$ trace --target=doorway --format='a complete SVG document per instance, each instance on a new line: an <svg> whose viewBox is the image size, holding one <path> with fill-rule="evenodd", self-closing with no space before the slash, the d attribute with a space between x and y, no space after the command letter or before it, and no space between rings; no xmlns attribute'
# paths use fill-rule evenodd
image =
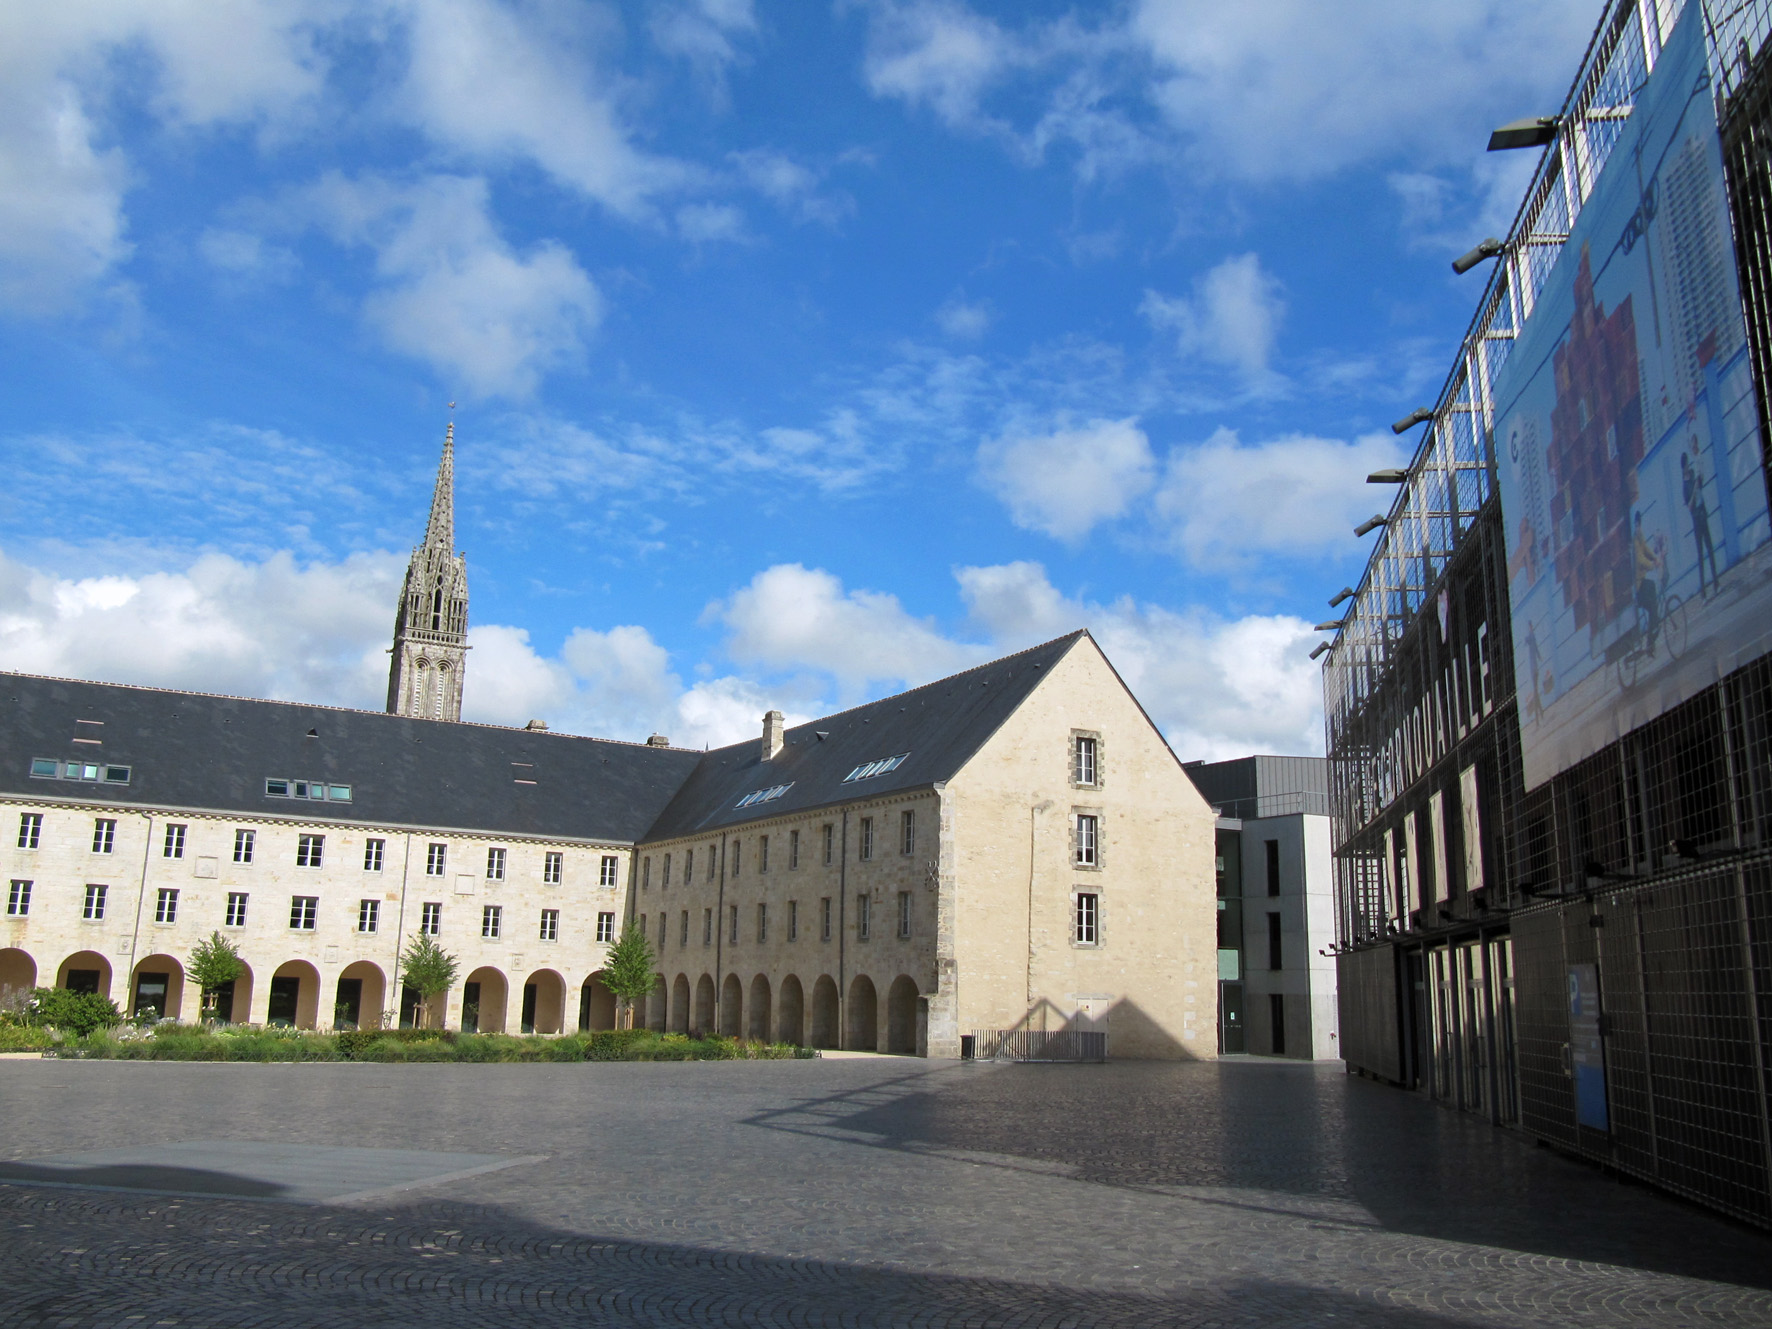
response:
<svg viewBox="0 0 1772 1329"><path fill-rule="evenodd" d="M170 975L164 972L138 972L133 1007L134 1014L140 1016L151 1010L155 1019L163 1018L165 1011Z"/></svg>
<svg viewBox="0 0 1772 1329"><path fill-rule="evenodd" d="M292 1027L296 1024L300 995L301 980L299 976L292 975L272 978L270 982L269 1002L267 1008L267 1024L273 1026Z"/></svg>

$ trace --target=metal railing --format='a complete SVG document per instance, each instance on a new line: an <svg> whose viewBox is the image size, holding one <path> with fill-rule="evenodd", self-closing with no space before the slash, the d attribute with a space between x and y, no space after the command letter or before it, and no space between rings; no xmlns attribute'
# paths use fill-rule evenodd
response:
<svg viewBox="0 0 1772 1329"><path fill-rule="evenodd" d="M972 1037L973 1057L978 1060L1003 1060L1017 1062L1105 1062L1107 1058L1107 1032L1066 1029L1048 1031L1025 1029L975 1031Z"/></svg>

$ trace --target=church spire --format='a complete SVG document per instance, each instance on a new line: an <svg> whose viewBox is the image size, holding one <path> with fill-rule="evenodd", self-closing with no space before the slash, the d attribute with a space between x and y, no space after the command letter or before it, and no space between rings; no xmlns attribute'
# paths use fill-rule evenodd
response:
<svg viewBox="0 0 1772 1329"><path fill-rule="evenodd" d="M441 459L435 483L433 499L424 545L439 548L447 552L453 552L453 507L454 485L453 424L452 418L447 426Z"/></svg>
<svg viewBox="0 0 1772 1329"><path fill-rule="evenodd" d="M455 721L460 718L466 645L468 596L464 556L455 550L453 534L454 458L453 421L447 427L424 542L413 550L396 615L387 701L387 712L420 718Z"/></svg>

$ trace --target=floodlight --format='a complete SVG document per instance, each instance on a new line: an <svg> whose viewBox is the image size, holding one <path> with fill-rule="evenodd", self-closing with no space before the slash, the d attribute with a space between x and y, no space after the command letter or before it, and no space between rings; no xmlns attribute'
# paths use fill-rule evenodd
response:
<svg viewBox="0 0 1772 1329"><path fill-rule="evenodd" d="M1379 470L1369 474L1367 478L1367 483L1382 484L1403 483L1407 478L1407 470L1399 468L1388 468Z"/></svg>
<svg viewBox="0 0 1772 1329"><path fill-rule="evenodd" d="M1522 119L1507 123L1492 132L1487 147L1489 152L1542 146L1554 141L1560 122L1560 116L1541 116Z"/></svg>
<svg viewBox="0 0 1772 1329"><path fill-rule="evenodd" d="M1354 529L1355 537L1362 537L1374 530L1388 524L1387 518L1376 514Z"/></svg>
<svg viewBox="0 0 1772 1329"><path fill-rule="evenodd" d="M1452 262L1454 272L1461 275L1469 271L1482 261L1499 256L1504 250L1503 242L1493 237L1489 237L1480 242L1477 246Z"/></svg>
<svg viewBox="0 0 1772 1329"><path fill-rule="evenodd" d="M1313 630L1318 631L1338 631L1344 626L1345 620L1339 619L1322 622L1316 625Z"/></svg>
<svg viewBox="0 0 1772 1329"><path fill-rule="evenodd" d="M1352 587L1344 587L1333 597L1327 602L1332 609L1352 597L1355 593Z"/></svg>
<svg viewBox="0 0 1772 1329"><path fill-rule="evenodd" d="M1318 644L1316 648L1310 653L1309 659L1314 660L1331 650L1332 646L1330 642L1325 641Z"/></svg>
<svg viewBox="0 0 1772 1329"><path fill-rule="evenodd" d="M1392 425L1393 433L1399 435L1404 433L1417 424L1430 420L1435 416L1432 408L1424 407L1417 409Z"/></svg>

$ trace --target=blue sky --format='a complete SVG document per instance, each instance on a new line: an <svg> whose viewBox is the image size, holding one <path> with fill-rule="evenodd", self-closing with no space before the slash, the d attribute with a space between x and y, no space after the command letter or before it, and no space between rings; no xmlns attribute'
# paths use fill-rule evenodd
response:
<svg viewBox="0 0 1772 1329"><path fill-rule="evenodd" d="M770 705L807 717L1085 625L1094 630L1184 758L1322 749L1318 673L1306 658L1330 593L1357 578L1366 551L1350 527L1389 500L1362 477L1407 456L1386 426L1436 391L1480 291L1447 260L1510 221L1534 154L1482 152L1493 124L1558 108L1598 12L1594 4L1147 1L1096 5L697 0L626 4L476 0L97 1L9 8L0 21L0 449L0 668L377 707L399 578L423 520L449 403L456 402L458 543L468 553L473 629L466 716L635 738L656 730L693 745L750 735Z"/></svg>

